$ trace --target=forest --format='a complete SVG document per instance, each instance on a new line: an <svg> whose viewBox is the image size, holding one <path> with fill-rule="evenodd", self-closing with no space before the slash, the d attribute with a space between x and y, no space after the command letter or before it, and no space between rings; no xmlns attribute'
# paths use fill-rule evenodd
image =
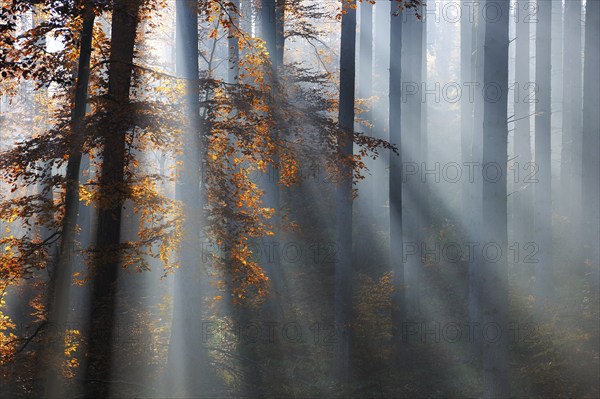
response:
<svg viewBox="0 0 600 399"><path fill-rule="evenodd" d="M600 398L600 0L0 0L0 398Z"/></svg>

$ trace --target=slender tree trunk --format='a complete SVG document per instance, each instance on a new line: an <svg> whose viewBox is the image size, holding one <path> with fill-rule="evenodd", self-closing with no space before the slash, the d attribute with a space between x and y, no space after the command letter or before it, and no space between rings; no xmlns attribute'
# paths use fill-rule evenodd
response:
<svg viewBox="0 0 600 399"><path fill-rule="evenodd" d="M277 64L277 44L278 26L277 19L278 16L276 12L277 8L276 0L262 0L261 13L261 34L262 38L265 42L273 68L275 68Z"/></svg>
<svg viewBox="0 0 600 399"><path fill-rule="evenodd" d="M570 0L565 2L563 53L563 98L562 131L561 166L560 173L561 199L561 214L567 216L573 224L579 219L576 214L578 207L572 205L580 202L579 194L581 193L581 150L583 92L582 81L583 68L582 51L582 0ZM569 236L576 235L575 229L568 229Z"/></svg>
<svg viewBox="0 0 600 399"><path fill-rule="evenodd" d="M352 289L352 171L348 163L353 153L353 142L352 138L354 123L355 75L356 35L356 19L355 0L343 4L346 10L342 17L340 56L340 75L339 126L342 131L338 138L338 150L341 158L340 165L341 174L335 194L336 204L336 234L337 252L335 262L335 288L334 305L336 336L334 347L333 372L337 381L344 383L350 382L351 370L351 351Z"/></svg>
<svg viewBox="0 0 600 399"><path fill-rule="evenodd" d="M60 247L54 270L54 278L50 281L49 296L48 321L55 326L55 330L59 333L53 338L47 355L55 359L62 359L64 336L69 310L69 297L74 257L74 249L79 207L79 182L83 143L85 139L82 121L86 111L88 90L90 75L90 62L92 50L92 40L95 15L92 5L86 0L83 4L83 23L80 35L80 46L74 104L71 116L71 126L72 134L66 173L65 212L62 222ZM55 367L49 367L46 371L44 393L44 397L55 397L60 395L60 370Z"/></svg>
<svg viewBox="0 0 600 399"><path fill-rule="evenodd" d="M407 168L414 167L419 168L421 164L421 133L422 95L420 91L422 80L422 49L423 29L422 24L412 11L402 15L403 23L402 48L403 52L402 63L402 117L401 121L403 134L401 147L403 166ZM420 175L409 175L405 173L401 182L405 187L402 192L403 198L402 202L405 212L403 219L403 244L408 248L421 247L421 211L422 198L420 198L422 185ZM419 253L412 255L407 255L403 258L405 277L405 294L407 317L414 320L419 316L420 298L421 251L416 251ZM415 90L417 94L409 94Z"/></svg>
<svg viewBox="0 0 600 399"><path fill-rule="evenodd" d="M403 325L406 319L404 262L403 221L402 210L403 206L402 195L403 188L402 181L403 142L402 137L401 114L402 110L401 101L402 81L401 77L402 69L402 15L392 15L390 25L390 59L389 102L389 122L390 142L400 148L399 155L390 155L389 190L390 224L390 259L394 290L392 298L392 334L393 356L392 364L397 365L402 361L403 346L402 339ZM396 9L392 5L392 10Z"/></svg>
<svg viewBox="0 0 600 399"><path fill-rule="evenodd" d="M507 148L508 133L507 118L508 81L509 11L510 0L487 0L486 5L492 6L500 12L498 20L487 18L484 46L484 85L488 87L495 86L496 90L486 92L484 103L483 165L485 170L495 169L496 173L484 173L483 190L482 245L484 257L482 264L484 275L481 281L481 310L483 334L483 364L484 398L508 398L510 394L510 383L508 361L508 302L507 243ZM494 166L488 169L486 165Z"/></svg>
<svg viewBox="0 0 600 399"><path fill-rule="evenodd" d="M420 184L419 189L420 207L421 213L419 238L422 243L426 238L427 230L430 224L431 210L434 203L431 199L433 197L429 187L427 181L419 180ZM422 32L421 43L420 41L421 51L420 56L421 60L418 66L421 68L421 81L425 86L428 81L428 64L427 60L428 44L428 18L423 11L425 6L420 7L420 13L424 18L421 22ZM422 101L420 120L421 124L420 133L420 155L422 164L429 165L428 156L429 151L428 128L428 106L427 101Z"/></svg>
<svg viewBox="0 0 600 399"><path fill-rule="evenodd" d="M275 13L276 35L276 58L275 64L279 67L283 65L285 45L285 14L286 0L277 0L277 3L275 7Z"/></svg>
<svg viewBox="0 0 600 399"><path fill-rule="evenodd" d="M598 122L598 111L600 107L600 81L597 76L600 69L600 58L598 50L600 43L600 2L595 0L587 0L586 7L585 34L585 50L584 73L585 80L583 106L583 117L582 160L583 167L582 202L582 219L583 255L585 262L591 266L591 285L595 295L595 303L598 303L600 284L600 250L598 244L598 237L600 229L600 189L598 175L600 168L599 156L600 148L600 134Z"/></svg>
<svg viewBox="0 0 600 399"><path fill-rule="evenodd" d="M470 245L477 245L476 249L468 254L468 304L469 322L476 326L481 324L481 304L483 268L482 263L481 248L483 192L483 178L482 173L476 172L469 186L469 194L471 215L467 221L467 229L470 233ZM483 123L484 101L483 91L485 58L484 49L484 41L486 30L486 25L482 15L484 3L477 3L475 11L475 18L473 28L473 34L472 81L476 87L473 108L473 123L470 164L474 167L482 165L484 127ZM481 360L482 340L476 338L471 340L471 357L478 364Z"/></svg>
<svg viewBox="0 0 600 399"><path fill-rule="evenodd" d="M372 132L374 137L381 139L389 140L389 125L388 116L389 102L388 95L390 74L389 69L390 46L389 45L390 35L389 31L391 14L390 10L391 4L388 0L375 3L373 57L373 70L374 74L373 91L377 98L373 108L373 122L374 126ZM388 169L390 156L396 155L386 151L374 162L372 175L376 182L378 188L374 190L374 213L373 224L379 232L389 232L388 198L389 186ZM381 261L375 272L378 276L390 271L389 251L382 250ZM377 248L382 245L378 243Z"/></svg>
<svg viewBox="0 0 600 399"><path fill-rule="evenodd" d="M49 203L54 203L54 185L50 182L53 175L53 166L52 162L45 162L43 166L43 170L42 174L44 179L48 179L48 181L41 181L38 185L38 193L42 198ZM34 82L26 82L31 85L31 90L27 90L27 94L32 105L32 117L43 113L41 99L48 96L48 89L44 86L37 89L33 88ZM54 229L46 226L39 226L39 231L37 231L42 241L46 242L54 232ZM32 8L32 23L31 28L34 28L40 24L41 10L37 5ZM55 260L57 255L56 252L58 248L55 244L47 244L46 249L48 256L48 261L51 265ZM47 49L47 41L44 35L35 43L39 48ZM44 122L40 122L36 129L47 130L49 126Z"/></svg>
<svg viewBox="0 0 600 399"><path fill-rule="evenodd" d="M550 39L551 41L551 85L552 89L551 108L551 141L556 143L560 142L562 138L563 108L563 42L563 0L550 0L551 4L551 21L552 31ZM556 165L556 161L552 160L552 177L558 184L552 184L552 211L560 211L560 198L561 194L560 187L560 164Z"/></svg>
<svg viewBox="0 0 600 399"><path fill-rule="evenodd" d="M472 79L472 63L473 49L472 45L473 37L473 21L465 15L460 19L460 69L462 86L466 88L465 84L469 84ZM473 125L472 121L473 115L473 102L468 95L461 96L461 155L463 163L470 162L472 137L473 133ZM470 184L469 179L463 179L462 196L462 220L466 221L471 213L470 204L468 192ZM461 0L465 4L467 0Z"/></svg>
<svg viewBox="0 0 600 399"><path fill-rule="evenodd" d="M264 257L263 265L271 281L271 293L265 304L265 311L270 318L278 319L282 317L281 300L280 294L283 289L283 283L280 254L282 248L280 227L281 215L281 188L279 184L279 155L278 142L282 133L280 127L284 123L279 112L277 103L280 95L278 75L281 64L278 62L283 62L283 52L279 58L278 36L283 33L282 21L278 12L280 5L274 0L262 0L261 17L261 35L266 44L270 66L270 75L266 79L271 88L269 95L269 106L272 116L273 124L271 134L271 139L275 144L275 149L272 155L273 163L267 166L267 182L265 186L265 205L276 210L270 221L274 235L263 239L263 252L269 255Z"/></svg>
<svg viewBox="0 0 600 399"><path fill-rule="evenodd" d="M117 276L121 261L119 248L120 240L122 207L124 200L123 189L126 158L126 134L130 128L127 116L127 109L129 105L129 93L132 79L134 50L141 0L114 0L112 16L111 51L108 78L108 100L113 122L111 129L104 134L104 144L102 152L103 166L99 184L100 198L111 199L111 203L100 207L98 218L95 269L95 274L92 284L92 299L90 317L90 332L86 373L86 380L111 380L111 355L114 333L114 314L116 295ZM108 396L110 389L109 384L87 383L86 397Z"/></svg>
<svg viewBox="0 0 600 399"><path fill-rule="evenodd" d="M238 83L239 73L239 60L240 56L239 41L238 37L240 33L239 31L241 28L239 14L231 15L232 24L229 30L228 44L229 46L229 56L228 60L229 64L228 73L228 83L233 84ZM238 13L241 13L240 4L240 0L233 0L233 4Z"/></svg>
<svg viewBox="0 0 600 399"><path fill-rule="evenodd" d="M373 223L375 200L375 176L368 176L359 183L359 194L357 202L358 212L357 217L356 257L358 265L363 272L371 272L372 264L372 250L375 245ZM358 85L360 99L367 99L373 96L373 5L363 1L359 6L360 16L359 41L360 47ZM369 109L359 116L369 125L373 123L373 109ZM373 173L375 161L368 158L364 160L369 173ZM368 135L372 135L372 128L362 125L357 129ZM367 104L368 109L373 107Z"/></svg>
<svg viewBox="0 0 600 399"><path fill-rule="evenodd" d="M280 66L278 54L278 31L283 29L279 22L277 10L278 6L275 0L262 0L261 17L261 34L262 38L265 42L270 64L270 75L267 79L271 87L271 93L269 93L271 102L270 106L276 123L276 105L273 101L279 96L278 89L278 70ZM272 222L276 235L272 237L276 244L279 237L279 226L278 222L280 206L279 169L273 165L268 165L268 183L266 188L267 200L268 205L276 210ZM271 267L277 272L279 265L279 249L277 249ZM273 157L274 165L280 160L277 148ZM276 141L278 138L278 133L273 128L272 140Z"/></svg>
<svg viewBox="0 0 600 399"><path fill-rule="evenodd" d="M538 16L538 21L536 25L536 82L537 88L535 126L535 162L539 171L536 178L535 193L534 232L535 242L539 247L538 262L535 266L535 287L536 309L542 310L551 296L553 267L552 263L551 220L552 215L551 198L551 48L551 15L552 3L544 0L538 0L537 4Z"/></svg>
<svg viewBox="0 0 600 399"><path fill-rule="evenodd" d="M460 63L461 79L463 90L473 82L474 66L474 51L475 21L471 16L463 15L460 22ZM473 130L474 126L473 121L474 99L467 95L463 94L461 98L461 158L464 166L472 161ZM472 192L474 182L467 178L463 178L461 195L462 207L460 219L466 239L470 242L474 240L472 228L473 216L471 207L473 203ZM467 298L470 292L469 288L471 273L467 274ZM464 10L468 0L462 0L462 6ZM472 302L468 300L469 307Z"/></svg>
<svg viewBox="0 0 600 399"><path fill-rule="evenodd" d="M528 172L531 159L531 144L530 129L531 115L529 94L530 90L530 32L531 22L527 20L527 13L530 2L523 0L519 0L517 4L516 41L515 75L514 121L515 125L514 142L514 152L517 171L519 178L516 184L514 196L513 227L515 240L519 246L525 245L531 238L532 212L532 187L522 176Z"/></svg>

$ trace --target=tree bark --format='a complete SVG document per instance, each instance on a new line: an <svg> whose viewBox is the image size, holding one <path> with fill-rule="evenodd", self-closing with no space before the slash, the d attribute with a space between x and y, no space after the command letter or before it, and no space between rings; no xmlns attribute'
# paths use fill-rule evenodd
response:
<svg viewBox="0 0 600 399"><path fill-rule="evenodd" d="M482 16L484 3L478 3L475 9L475 15L473 39L473 58L472 79L477 88L473 106L473 131L471 147L471 165L483 165L483 143L484 127L483 123L484 103L484 98L483 94L485 58L484 45L486 30L485 20ZM482 263L481 251L475 250L468 257L468 272L469 276L468 287L468 310L470 323L481 325L482 278L484 274ZM482 173L475 173L473 181L469 184L470 196L471 216L467 223L468 229L471 233L471 244L481 246L482 236L483 178ZM471 356L478 364L481 360L482 339L472 339L471 344Z"/></svg>
<svg viewBox="0 0 600 399"><path fill-rule="evenodd" d="M48 356L55 359L63 359L63 349L64 336L69 310L69 301L74 255L74 248L79 209L79 182L82 157L82 148L85 138L84 131L81 125L86 112L89 81L90 77L90 62L92 50L93 28L95 19L95 15L92 5L86 0L83 4L83 23L80 35L79 55L74 105L71 115L71 144L66 172L65 211L61 227L61 238L58 256L54 268L53 278L50 282L49 294L48 321L53 325L58 333L52 340L48 349ZM46 371L44 391L44 396L49 398L59 396L61 386L60 375L60 370L55 367L49 367Z"/></svg>
<svg viewBox="0 0 600 399"><path fill-rule="evenodd" d="M483 159L484 171L495 169L497 173L484 173L483 189L482 240L483 257L482 264L484 273L481 282L481 311L483 338L483 366L484 398L508 398L510 394L510 384L508 360L508 310L507 235L507 143L508 137L507 114L508 88L509 0L486 0L486 6L493 7L499 12L499 17L494 20L489 15L485 18L484 63L484 86L497 88L485 92L483 115ZM485 249L494 246L493 251Z"/></svg>
<svg viewBox="0 0 600 399"><path fill-rule="evenodd" d="M600 163L598 155L600 151L600 133L598 123L598 111L600 107L600 81L597 76L600 69L600 58L598 50L600 43L600 1L587 0L586 7L584 78L585 76L583 107L583 126L582 153L583 173L582 196L583 202L582 211L583 255L585 262L591 267L590 274L592 291L595 295L595 301L597 305L600 291L600 250L598 244L598 236L600 229L600 187L598 177L600 169Z"/></svg>
<svg viewBox="0 0 600 399"><path fill-rule="evenodd" d="M514 137L514 153L517 171L519 178L514 189L514 201L513 220L514 238L518 245L522 247L531 239L531 231L533 207L532 198L533 187L523 177L529 170L531 159L531 142L530 131L531 115L529 94L530 90L530 31L531 23L527 18L528 7L530 2L521 0L517 1L518 18L516 24L515 86L514 111L515 130Z"/></svg>
<svg viewBox="0 0 600 399"><path fill-rule="evenodd" d="M403 31L402 16L392 14L390 24L390 38L389 121L390 143L396 145L400 150L398 155L390 154L389 177L390 234L390 259L394 290L392 298L392 327L393 365L401 363L403 349L402 334L403 325L406 319L405 292L405 274L403 256L404 252L403 231L403 220L402 211L403 205L402 164L404 151L402 151L403 145L401 118L402 110L401 104L402 80L402 37Z"/></svg>
<svg viewBox="0 0 600 399"><path fill-rule="evenodd" d="M281 188L279 184L279 140L281 132L280 127L284 122L279 114L277 103L280 96L278 76L283 56L279 57L278 52L278 35L283 32L282 20L278 14L279 4L274 0L262 0L261 17L261 36L265 42L268 55L269 71L266 80L271 89L269 94L269 106L272 117L271 138L275 145L274 153L272 155L273 162L267 166L266 184L264 184L265 194L265 205L275 211L270 221L274 235L262 239L263 251L268 251L269 256L264 257L263 266L271 281L271 292L265 303L264 310L270 318L278 319L282 317L281 299L278 295L282 290L283 283L280 252L282 247L280 226L281 216Z"/></svg>
<svg viewBox="0 0 600 399"><path fill-rule="evenodd" d="M402 117L401 121L403 134L401 147L403 166L408 167L412 165L421 165L421 141L422 94L420 89L422 85L422 52L423 28L422 23L413 12L409 11L402 15L403 25L402 64ZM400 184L404 185L402 202L405 213L403 217L403 244L407 247L414 247L421 248L422 239L421 235L422 205L422 184L420 175L408 176L405 172ZM403 260L405 276L405 296L407 316L412 321L416 320L420 312L421 250L418 254L405 256ZM417 90L417 94L408 94L413 90Z"/></svg>
<svg viewBox="0 0 600 399"><path fill-rule="evenodd" d="M276 43L276 52L275 63L278 68L282 66L284 62L285 40L285 14L286 0L277 0L277 3L275 7Z"/></svg>
<svg viewBox="0 0 600 399"><path fill-rule="evenodd" d="M240 54L239 41L238 37L240 33L239 31L241 28L239 14L232 14L231 19L231 26L229 29L228 46L229 44L229 56L228 61L229 65L228 72L228 83L233 84L238 83L239 73L239 62ZM241 13L240 4L240 0L233 0L233 4L238 13Z"/></svg>
<svg viewBox="0 0 600 399"><path fill-rule="evenodd" d="M339 382L346 383L350 381L351 371L351 349L352 289L352 170L348 163L353 153L353 147L355 84L356 26L356 19L355 0L343 4L346 10L342 17L340 53L340 89L338 123L341 130L338 140L338 153L341 158L340 165L340 177L335 191L336 207L336 234L337 252L335 262L334 322L336 330L334 349L333 370L335 379Z"/></svg>
<svg viewBox="0 0 600 399"><path fill-rule="evenodd" d="M572 224L579 220L577 213L578 207L572 205L580 202L581 184L581 175L582 117L583 97L582 76L583 72L582 47L582 0L570 0L565 2L563 53L563 102L562 125L562 141L560 170L561 214L568 217ZM568 229L569 235L576 235L575 229Z"/></svg>
<svg viewBox="0 0 600 399"><path fill-rule="evenodd" d="M473 58L474 21L467 15L463 15L460 21L460 75L463 88L472 82L474 65ZM461 100L461 157L463 164L471 161L471 155L473 135L473 100L467 95L462 95ZM468 229L471 216L471 200L470 191L472 183L467 179L463 179L462 184L461 199L462 203L461 220L466 236L471 238L471 233ZM465 4L465 0L461 1Z"/></svg>
<svg viewBox="0 0 600 399"><path fill-rule="evenodd" d="M389 83L390 47L389 43L390 37L390 22L391 14L390 10L391 4L388 0L375 3L374 14L373 67L373 92L377 98L373 108L373 125L372 134L375 138L389 140L389 122L388 117L389 101L388 97ZM372 223L374 231L389 233L388 195L389 191L389 184L388 169L390 157L395 155L385 150L373 164L372 178L377 186L373 191L373 219ZM373 270L374 275L379 276L390 271L389 251L383 250L380 256L380 261ZM377 248L386 247L377 242Z"/></svg>
<svg viewBox="0 0 600 399"><path fill-rule="evenodd" d="M375 200L375 176L367 175L364 180L360 181L358 188L359 194L356 202L358 210L356 223L357 227L356 248L357 270L360 266L360 271L370 273L372 266L372 250L376 244L373 239L375 235L373 223ZM360 16L359 41L360 48L358 84L359 98L367 99L373 96L373 5L363 1L359 6ZM373 121L373 114L372 105L366 104L366 112L362 113L360 118L370 125ZM376 162L367 157L364 161L370 175ZM360 125L358 129L368 135L372 135L372 129L368 126Z"/></svg>
<svg viewBox="0 0 600 399"><path fill-rule="evenodd" d="M553 268L552 259L551 223L552 213L551 190L551 41L551 17L552 3L544 0L538 0L537 4L538 16L538 21L536 25L536 82L537 88L535 126L535 162L539 171L536 177L535 190L534 232L535 242L539 248L538 257L535 267L535 289L536 307L539 313L547 304L547 300L551 297Z"/></svg>
<svg viewBox="0 0 600 399"><path fill-rule="evenodd" d="M128 120L125 114L130 102L129 95L132 78L135 42L141 0L115 0L112 15L111 52L109 63L108 101L112 120L111 128L104 135L104 144L102 152L103 166L99 182L100 198L111 200L110 205L99 206L94 276L92 284L92 299L90 317L90 329L86 373L86 380L111 380L111 351L113 342L117 276L121 261L119 246L120 242L122 207L124 200L124 174L126 159L126 135L130 128ZM110 389L108 384L89 384L86 388L86 397L108 396Z"/></svg>

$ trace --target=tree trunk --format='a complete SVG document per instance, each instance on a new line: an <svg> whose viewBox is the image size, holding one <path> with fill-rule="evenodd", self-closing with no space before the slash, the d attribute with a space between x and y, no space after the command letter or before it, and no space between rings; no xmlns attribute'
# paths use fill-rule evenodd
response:
<svg viewBox="0 0 600 399"><path fill-rule="evenodd" d="M208 362L208 354L201 339L204 293L202 287L207 271L202 269L201 254L199 250L204 242L205 208L207 197L205 182L201 180L201 172L206 156L206 134L200 115L198 28L198 2L193 0L176 0L176 67L178 77L184 80L185 90L185 127L180 158L181 166L176 187L176 196L182 202L184 215L183 236L178 253L179 267L175 274L175 285L173 301L173 317L167 367L167 383L169 391L172 395L193 396L200 392L210 392L210 383L214 381Z"/></svg>
<svg viewBox="0 0 600 399"><path fill-rule="evenodd" d="M352 295L352 171L348 163L353 153L353 142L352 138L354 123L355 75L356 35L356 0L352 0L344 4L346 11L342 17L340 56L340 73L339 126L342 131L338 138L338 151L341 158L340 165L340 177L335 191L336 207L336 234L337 252L335 262L335 271L334 320L336 331L336 337L334 345L333 373L336 380L342 383L350 382L351 370L351 341Z"/></svg>
<svg viewBox="0 0 600 399"><path fill-rule="evenodd" d="M274 235L262 239L262 251L268 251L269 256L264 257L263 266L271 282L271 289L270 296L265 303L264 310L269 318L277 320L282 317L281 300L279 294L283 289L283 282L280 256L282 247L280 226L281 214L281 189L279 183L279 155L278 142L281 134L280 127L284 122L279 113L277 104L280 94L278 76L280 64L283 60L283 52L279 58L278 54L278 40L279 34L283 34L283 22L278 14L279 4L274 0L262 0L261 17L261 35L265 43L268 54L269 70L270 74L265 78L271 89L269 95L269 106L273 121L270 136L275 145L275 149L272 155L273 163L267 166L267 182L264 186L265 194L265 205L276 210L270 221Z"/></svg>
<svg viewBox="0 0 600 399"><path fill-rule="evenodd" d="M484 3L478 3L475 9L475 18L473 28L473 35L472 82L476 85L473 109L473 122L470 163L475 167L481 167L483 160L483 122L484 100L483 92L485 59L484 46L484 41L486 30L486 25L482 15ZM469 322L481 326L481 310L482 280L483 272L481 250L474 250L468 257L468 304ZM470 234L470 242L481 248L482 211L483 177L482 173L477 172L469 185L470 216L467 220L467 230ZM478 364L481 360L482 343L481 339L471 339L471 356Z"/></svg>
<svg viewBox="0 0 600 399"><path fill-rule="evenodd" d="M278 68L283 65L284 58L285 42L285 14L286 0L277 0L277 3L275 7L275 14L276 36L276 52L275 63Z"/></svg>
<svg viewBox="0 0 600 399"><path fill-rule="evenodd" d="M600 215L599 211L600 197L600 189L598 175L600 164L598 155L600 151L600 134L598 124L598 111L600 107L600 81L597 76L600 69L600 59L598 49L600 42L600 1L587 0L585 30L585 50L584 73L585 80L583 106L583 124L582 155L583 171L582 198L583 202L582 211L583 218L582 222L583 252L585 263L589 264L592 270L590 271L591 285L595 295L595 303L598 303L600 280L600 250L598 244L598 236L600 229Z"/></svg>
<svg viewBox="0 0 600 399"><path fill-rule="evenodd" d="M537 7L539 20L536 25L536 82L537 88L535 126L535 161L539 171L536 177L535 194L534 231L535 242L539 247L538 258L535 267L535 289L536 307L539 312L546 306L546 302L551 296L553 267L552 262L551 219L552 215L551 198L551 67L551 17L552 3L544 0L538 0Z"/></svg>
<svg viewBox="0 0 600 399"><path fill-rule="evenodd" d="M92 5L86 1L83 5L83 23L80 35L80 46L74 104L71 116L71 125L72 135L66 172L65 213L62 222L60 247L54 270L53 278L50 282L49 294L48 321L53 325L58 333L52 340L48 349L48 356L55 359L63 359L63 350L64 335L69 311L69 293L71 286L76 228L78 222L79 202L79 187L80 169L82 157L82 148L85 137L81 124L86 111L88 90L90 75L90 63L95 15ZM55 367L49 367L46 371L44 393L44 397L53 397L60 396L60 370Z"/></svg>
<svg viewBox="0 0 600 399"><path fill-rule="evenodd" d="M474 21L467 17L463 17L460 21L460 74L463 89L472 82L473 76L473 50ZM473 100L467 95L462 95L461 100L461 157L463 164L471 161L471 154L473 135ZM472 237L471 231L467 228L471 225L467 222L471 219L471 187L473 183L467 179L463 179L461 195L462 209L460 219L466 236L470 241Z"/></svg>
<svg viewBox="0 0 600 399"><path fill-rule="evenodd" d="M510 385L508 361L508 313L507 232L507 144L508 136L507 115L508 81L509 13L510 0L487 0L486 6L492 6L500 12L498 19L487 18L484 46L484 87L496 87L496 90L487 90L484 100L483 120L483 159L484 171L483 189L482 246L484 258L481 264L484 272L481 282L481 313L483 333L483 366L484 398L508 398L510 394Z"/></svg>
<svg viewBox="0 0 600 399"><path fill-rule="evenodd" d="M577 213L578 207L572 205L580 202L579 194L581 193L581 149L583 92L582 81L583 65L582 54L582 5L581 0L570 0L565 3L563 54L563 100L561 164L560 172L561 214L568 217L570 222L574 224L579 220ZM576 229L568 229L568 236L576 235Z"/></svg>
<svg viewBox="0 0 600 399"><path fill-rule="evenodd" d="M425 239L431 219L431 210L436 204L432 201L433 195L426 181L419 180L420 184L419 188L420 208L420 214L421 216L419 225L420 227L419 238L422 243ZM421 60L418 66L421 70L421 82L425 85L428 81L428 38L428 20L423 11L425 9L423 5L420 12L424 19L421 22L421 40L419 44L421 48L420 56ZM427 101L422 101L420 120L421 124L420 131L420 150L419 152L422 164L429 165L428 114L428 106Z"/></svg>
<svg viewBox="0 0 600 399"><path fill-rule="evenodd" d="M563 44L563 0L549 0L552 4L551 9L551 21L552 31L550 39L551 41L551 63L552 67L551 74L551 85L552 89L551 108L551 141L556 143L560 142L562 137L563 109ZM559 184L552 184L552 211L560 211L560 197L561 193ZM555 180L560 183L560 164L556 166L556 161L552 160L552 175Z"/></svg>
<svg viewBox="0 0 600 399"><path fill-rule="evenodd" d="M277 7L276 0L262 0L261 13L261 34L262 38L265 42L268 53L273 67L275 68L277 64L277 18L276 11Z"/></svg>
<svg viewBox="0 0 600 399"><path fill-rule="evenodd" d="M525 245L531 238L532 212L532 197L533 187L522 176L526 175L532 158L531 153L531 142L530 131L531 115L529 94L530 90L529 84L530 80L530 32L531 22L527 20L528 1L519 0L517 4L516 40L514 118L515 127L514 140L514 153L518 178L514 190L514 202L513 219L514 239L519 247Z"/></svg>
<svg viewBox="0 0 600 399"><path fill-rule="evenodd" d="M231 14L231 20L232 24L229 29L229 39L228 37L229 52L228 63L229 61L228 74L228 83L233 84L238 83L239 73L239 62L240 54L239 41L238 37L240 33L238 30L241 29L239 14ZM238 13L241 13L240 4L240 0L233 0L233 4Z"/></svg>
<svg viewBox="0 0 600 399"><path fill-rule="evenodd" d="M120 240L122 207L124 200L123 190L126 155L126 135L130 127L126 114L129 103L129 93L132 79L134 48L141 0L114 0L112 17L111 50L109 68L108 98L113 124L104 136L104 146L102 152L103 166L99 184L100 198L111 199L110 205L100 206L98 219L95 267L95 273L92 284L92 299L90 317L90 332L86 373L86 380L111 380L111 353L114 331L114 316L117 276L121 261L119 248ZM97 384L89 383L86 390L87 397L108 396L110 389L109 384Z"/></svg>
<svg viewBox="0 0 600 399"><path fill-rule="evenodd" d="M402 70L402 117L401 121L403 134L401 147L403 166L408 167L421 165L421 129L422 103L423 95L420 90L422 79L422 54L423 26L412 11L405 13L402 17L403 21ZM402 202L405 213L403 217L403 244L407 247L421 247L421 238L422 200L421 196L422 188L420 175L408 176L404 174L400 184L406 186L402 191L403 198ZM405 277L405 296L407 316L412 321L419 317L420 297L421 251L417 251L419 254L407 255L403 258ZM413 90L417 90L417 94L408 94Z"/></svg>
<svg viewBox="0 0 600 399"><path fill-rule="evenodd" d="M367 175L365 179L360 182L358 187L359 193L356 203L358 210L356 222L357 226L356 248L357 269L370 274L372 266L372 250L375 245L373 240L375 233L373 227L373 221L375 201L375 191L374 176ZM359 98L368 100L373 94L373 5L363 1L359 6L360 16L359 41L360 47L358 84ZM373 112L371 104L366 104L367 110L359 117L369 124L373 123ZM372 173L375 162L369 158L364 160L367 169ZM372 136L372 130L369 126L359 125L358 130Z"/></svg>
<svg viewBox="0 0 600 399"><path fill-rule="evenodd" d="M392 298L392 328L393 364L398 365L402 359L402 328L406 318L404 267L403 256L404 252L403 233L403 223L402 210L403 206L402 195L403 188L402 181L403 142L402 137L401 115L402 109L401 104L402 80L401 76L402 70L402 15L392 15L390 25L390 59L389 102L389 122L390 142L400 149L398 156L390 154L389 189L390 227L390 259L393 278L394 292Z"/></svg>
<svg viewBox="0 0 600 399"><path fill-rule="evenodd" d="M388 95L390 74L389 69L390 46L389 45L390 35L389 31L391 14L390 10L391 4L388 0L375 3L373 54L373 91L377 98L377 102L373 105L373 126L372 133L375 138L389 140L389 125L388 114L389 102ZM389 187L388 169L390 156L396 156L385 150L373 164L372 178L377 183L377 189L373 189L373 209L374 213L372 223L375 233L389 233L389 217L387 208ZM375 275L379 276L390 271L389 250L385 251L385 244L380 241L376 242L377 248L381 248L380 262L373 271Z"/></svg>

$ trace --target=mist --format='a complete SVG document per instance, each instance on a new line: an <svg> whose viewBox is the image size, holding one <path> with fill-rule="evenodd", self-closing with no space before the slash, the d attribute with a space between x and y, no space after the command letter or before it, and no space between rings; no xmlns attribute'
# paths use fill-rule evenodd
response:
<svg viewBox="0 0 600 399"><path fill-rule="evenodd" d="M0 398L585 398L599 397L600 287L600 0L231 0L73 0L61 1L1 2L0 32Z"/></svg>

